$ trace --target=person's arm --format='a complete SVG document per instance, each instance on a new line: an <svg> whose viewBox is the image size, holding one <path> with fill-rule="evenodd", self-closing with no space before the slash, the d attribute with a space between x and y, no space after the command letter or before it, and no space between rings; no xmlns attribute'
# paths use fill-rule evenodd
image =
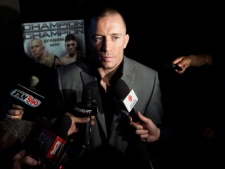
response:
<svg viewBox="0 0 225 169"><path fill-rule="evenodd" d="M189 66L198 67L205 65L211 65L212 63L212 56L208 54L201 54L197 55L193 55L181 56L172 61L173 64L177 64L178 66L182 68L182 70L178 71L179 70L174 70L180 74L183 74L185 71Z"/></svg>

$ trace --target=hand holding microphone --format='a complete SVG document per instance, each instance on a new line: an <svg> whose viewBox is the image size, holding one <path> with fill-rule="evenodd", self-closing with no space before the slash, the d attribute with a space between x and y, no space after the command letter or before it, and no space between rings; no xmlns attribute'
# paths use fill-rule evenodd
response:
<svg viewBox="0 0 225 169"><path fill-rule="evenodd" d="M81 117L76 117L72 114L68 112L67 111L66 115L70 116L71 120L72 120L72 124L68 132L68 135L70 135L79 131L79 129L76 124L85 123L91 123L89 124L94 125L94 122L95 116Z"/></svg>
<svg viewBox="0 0 225 169"><path fill-rule="evenodd" d="M42 106L44 98L44 97L35 92L36 88L35 88L38 83L39 83L39 79L35 76L32 76L27 83L26 87L20 84L18 84L10 91L9 96L9 102L6 106L5 109L5 113L4 118L6 119L17 120L21 120L24 116L24 110L28 111L25 116L27 119L32 118L34 117L37 112L38 114L39 107Z"/></svg>
<svg viewBox="0 0 225 169"><path fill-rule="evenodd" d="M15 169L23 166L30 169L34 166L34 168L42 168L41 164L46 165L52 169L53 169L61 158L61 154L65 152L64 145L66 144L68 133L68 131L71 126L72 121L70 117L66 115L62 115L56 119L50 128L48 127L43 127L32 122L23 120L9 120L1 121L0 132L2 135L0 138L0 147L5 150L9 149L15 145L20 142L25 146L23 150L16 153L12 159L12 165Z"/></svg>
<svg viewBox="0 0 225 169"><path fill-rule="evenodd" d="M21 120L23 116L24 112L24 108L19 105L12 104L8 110L7 108L7 112L6 110L4 117L4 120Z"/></svg>
<svg viewBox="0 0 225 169"><path fill-rule="evenodd" d="M93 90L89 88L84 88L82 95L82 101L77 103L74 109L74 115L78 117L82 117L90 119L92 122L93 120L97 113L97 105L94 101L93 92ZM90 125L94 123L87 122L86 123L80 126L81 133L83 133L83 145L85 146L89 145L90 141L90 133L91 127Z"/></svg>
<svg viewBox="0 0 225 169"><path fill-rule="evenodd" d="M132 121L132 117L129 117L130 123L130 125L136 129L136 134L139 135L142 140L149 142L153 142L159 139L160 135L160 129L154 124L152 120L144 116L143 116L138 110L137 115L141 122L141 124L139 124L135 122Z"/></svg>
<svg viewBox="0 0 225 169"><path fill-rule="evenodd" d="M27 168L29 165L29 169L33 167L34 168L42 168L43 164L46 168L46 161L48 167L55 169L59 166L62 166L64 161L65 156L64 155L68 153L67 148L70 143L66 137L75 132L79 132L77 131L70 132L74 125L80 123L85 123L91 121L86 117L74 117L71 113L66 113L66 115L63 115L57 118L49 130L43 129L38 128L38 131L31 131L36 133L32 139L27 141L28 145L27 148L15 154L12 160L12 165L15 169L20 168L23 166ZM24 132L24 135L28 136L27 132L22 130L23 126L29 122L21 120L22 121L11 121L19 123L18 125L22 128L18 131ZM18 132L19 136L22 135ZM61 146L59 145L61 141Z"/></svg>
<svg viewBox="0 0 225 169"><path fill-rule="evenodd" d="M37 133L35 137L26 143L28 143L26 150L26 155L30 156L38 161L39 161L44 165L50 168L54 168L58 165L58 161L61 161L62 155L64 153L67 140L68 136L68 132L71 126L72 122L71 118L67 115L64 115L66 114L60 116L56 119L52 125L49 130L44 128L39 129L39 133L37 130L36 133Z"/></svg>
<svg viewBox="0 0 225 169"><path fill-rule="evenodd" d="M116 97L119 101L124 113L128 116L129 116L130 124L131 126L135 128L136 131L135 131L138 136L143 140L149 142L157 141L160 135L160 129L153 123L151 119L148 118L143 115L138 111L137 112L133 109L138 99L135 93L134 94L134 90L130 90L128 86L122 79L118 79L114 87L114 91L116 95Z"/></svg>

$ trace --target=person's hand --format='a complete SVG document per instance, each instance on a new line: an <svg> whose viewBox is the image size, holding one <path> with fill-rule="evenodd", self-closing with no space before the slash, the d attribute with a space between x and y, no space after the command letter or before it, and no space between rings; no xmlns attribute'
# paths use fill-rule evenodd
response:
<svg viewBox="0 0 225 169"><path fill-rule="evenodd" d="M212 63L212 56L208 54L200 54L198 55L193 55L181 56L177 58L171 63L175 64L179 65L178 66L182 68L182 70L178 71L179 70L174 70L180 74L183 74L185 71L189 66L198 67L205 65L211 65Z"/></svg>
<svg viewBox="0 0 225 169"><path fill-rule="evenodd" d="M185 56L181 56L177 58L171 63L175 64L179 65L178 66L182 68L182 70L176 70L176 69L174 70L180 74L183 74L187 68L191 65L191 57Z"/></svg>
<svg viewBox="0 0 225 169"><path fill-rule="evenodd" d="M95 116L85 117L76 117L70 113L68 112L65 114L67 115L71 118L72 122L70 129L68 131L68 135L70 135L79 131L79 129L76 124L81 123L86 123L88 122L92 125L94 125L94 122Z"/></svg>
<svg viewBox="0 0 225 169"><path fill-rule="evenodd" d="M4 119L7 120L21 120L23 116L24 112L24 108L19 105L13 104L4 112L6 112L4 116Z"/></svg>
<svg viewBox="0 0 225 169"><path fill-rule="evenodd" d="M137 114L141 122L140 123L136 123L132 121L132 117L129 116L130 121L130 125L136 129L136 134L140 136L140 137L143 141L152 142L153 142L159 139L160 135L160 130L152 121L152 120L144 116L138 111Z"/></svg>
<svg viewBox="0 0 225 169"><path fill-rule="evenodd" d="M14 155L13 159L12 160L12 165L11 169L20 169L27 168L27 166L35 166L40 165L40 161L38 161L31 157L26 155L26 150L21 150L21 151Z"/></svg>

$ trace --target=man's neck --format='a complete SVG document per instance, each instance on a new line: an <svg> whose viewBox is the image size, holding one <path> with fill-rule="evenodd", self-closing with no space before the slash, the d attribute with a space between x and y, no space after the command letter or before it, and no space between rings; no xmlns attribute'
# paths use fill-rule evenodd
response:
<svg viewBox="0 0 225 169"><path fill-rule="evenodd" d="M101 84L104 83L109 86L110 86L110 80L111 78L115 73L117 71L118 67L114 69L105 69L101 67L97 69L99 70L98 71L100 75L102 83L101 81Z"/></svg>
<svg viewBox="0 0 225 169"><path fill-rule="evenodd" d="M68 55L70 58L77 57L77 52L75 50L75 52L71 54L69 52Z"/></svg>
<svg viewBox="0 0 225 169"><path fill-rule="evenodd" d="M42 56L36 57L36 60L40 61L41 60L45 57L46 54L44 53L42 54L40 55Z"/></svg>

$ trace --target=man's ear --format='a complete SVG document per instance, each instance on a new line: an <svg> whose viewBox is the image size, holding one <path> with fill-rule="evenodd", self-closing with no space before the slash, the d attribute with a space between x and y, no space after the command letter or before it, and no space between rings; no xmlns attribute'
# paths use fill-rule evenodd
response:
<svg viewBox="0 0 225 169"><path fill-rule="evenodd" d="M124 49L125 49L129 41L129 34L126 34L125 37L124 45Z"/></svg>

